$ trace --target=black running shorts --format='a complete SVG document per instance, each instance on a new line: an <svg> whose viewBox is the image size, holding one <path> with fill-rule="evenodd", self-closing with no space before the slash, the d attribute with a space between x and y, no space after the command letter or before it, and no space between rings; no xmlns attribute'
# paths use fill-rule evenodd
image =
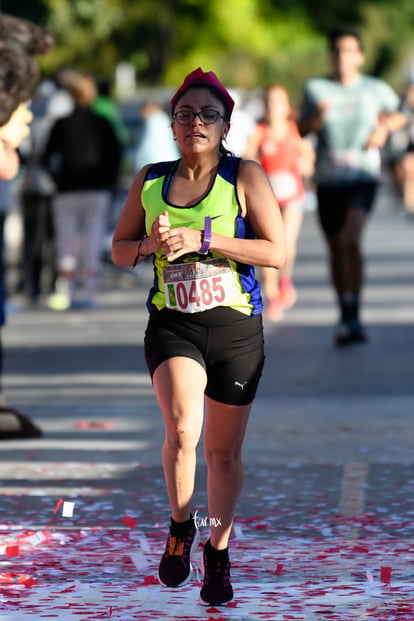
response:
<svg viewBox="0 0 414 621"><path fill-rule="evenodd" d="M246 405L252 402L256 393L264 363L264 349L262 316L247 316L230 308L221 307L198 313L187 314L165 308L160 311L151 313L144 337L145 358L151 378L159 365L167 359L178 356L183 356L195 359L206 370L207 378L206 395L219 402L231 405Z"/></svg>
<svg viewBox="0 0 414 621"><path fill-rule="evenodd" d="M355 183L347 185L335 186L323 185L319 186L317 190L319 222L324 233L328 239L333 237L338 234L344 225L347 213L349 209L354 208L362 209L368 214L371 210L375 197L377 186L377 182L367 182L363 183Z"/></svg>

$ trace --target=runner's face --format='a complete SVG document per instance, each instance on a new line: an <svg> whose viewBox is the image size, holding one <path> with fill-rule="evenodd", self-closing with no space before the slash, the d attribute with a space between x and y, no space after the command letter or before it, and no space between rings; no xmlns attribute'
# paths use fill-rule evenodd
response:
<svg viewBox="0 0 414 621"><path fill-rule="evenodd" d="M273 87L268 91L266 105L267 103L267 111L269 119L270 120L274 119L275 120L288 118L291 112L289 100L287 92L281 87Z"/></svg>
<svg viewBox="0 0 414 621"><path fill-rule="evenodd" d="M331 58L335 74L339 79L349 79L358 75L360 69L364 61L364 56L358 40L352 36L344 36L338 38L334 43L331 52Z"/></svg>
<svg viewBox="0 0 414 621"><path fill-rule="evenodd" d="M222 118L225 114L224 107L220 100L207 88L189 88L179 100L175 108L174 113L183 112L188 112L199 113L203 111L217 111L220 115L214 123L206 124L197 116L187 125L181 125L178 121L174 119L172 125L174 135L182 152L188 151L195 153L202 153L215 149L219 149L220 142L224 139L227 134L229 127L229 123Z"/></svg>

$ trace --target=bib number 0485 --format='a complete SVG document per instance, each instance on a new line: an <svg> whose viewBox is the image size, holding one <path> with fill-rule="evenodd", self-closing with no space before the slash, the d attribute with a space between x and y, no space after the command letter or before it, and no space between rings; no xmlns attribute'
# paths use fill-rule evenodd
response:
<svg viewBox="0 0 414 621"><path fill-rule="evenodd" d="M238 296L238 291L233 273L228 259L224 257L204 261L200 261L168 265L163 267L164 292L167 307L186 313L196 313L214 308L220 305L227 305Z"/></svg>
<svg viewBox="0 0 414 621"><path fill-rule="evenodd" d="M225 301L225 291L222 282L222 276L217 276L210 278L204 278L195 280L168 284L168 294L171 307L178 307L183 311L187 311L191 306L195 306L200 310L211 308Z"/></svg>

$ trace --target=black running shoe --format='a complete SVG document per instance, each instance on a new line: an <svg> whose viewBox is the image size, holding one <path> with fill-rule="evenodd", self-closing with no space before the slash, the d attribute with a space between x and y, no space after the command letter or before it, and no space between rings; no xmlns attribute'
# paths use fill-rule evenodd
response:
<svg viewBox="0 0 414 621"><path fill-rule="evenodd" d="M191 580L193 573L193 569L190 558L191 554L197 547L199 540L199 532L191 519L191 523L186 530L182 528L171 525L166 545L164 554L160 562L158 570L158 580L163 586L177 588L185 585Z"/></svg>
<svg viewBox="0 0 414 621"><path fill-rule="evenodd" d="M358 319L353 319L350 324L350 329L351 339L353 343L365 343L368 341L368 337L366 331L364 327Z"/></svg>
<svg viewBox="0 0 414 621"><path fill-rule="evenodd" d="M228 554L228 550L218 551L211 548L210 540L208 540L203 551L203 566L204 572L203 585L200 594L200 603L203 605L221 605L233 599L233 591L230 579L230 562Z"/></svg>
<svg viewBox="0 0 414 621"><path fill-rule="evenodd" d="M351 325L349 321L341 321L336 327L334 336L335 344L339 347L343 347L348 345L353 342L352 336Z"/></svg>

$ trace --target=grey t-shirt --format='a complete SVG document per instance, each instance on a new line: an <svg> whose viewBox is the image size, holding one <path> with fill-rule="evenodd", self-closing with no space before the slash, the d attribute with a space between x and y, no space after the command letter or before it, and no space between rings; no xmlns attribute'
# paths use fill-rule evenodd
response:
<svg viewBox="0 0 414 621"><path fill-rule="evenodd" d="M319 105L326 105L323 124L318 134L315 180L318 184L340 185L359 182L377 180L380 173L380 151L375 148L366 149L366 144L378 121L379 114L397 112L399 105L399 97L389 85L379 79L360 74L353 83L344 85L328 77L311 78L305 84L303 101L300 115L302 120L307 120L315 115Z"/></svg>

